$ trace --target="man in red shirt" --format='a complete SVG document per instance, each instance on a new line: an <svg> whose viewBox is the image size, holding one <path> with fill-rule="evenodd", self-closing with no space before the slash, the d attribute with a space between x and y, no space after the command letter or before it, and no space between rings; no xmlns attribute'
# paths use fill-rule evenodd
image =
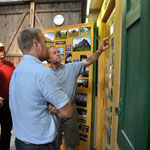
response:
<svg viewBox="0 0 150 150"><path fill-rule="evenodd" d="M0 45L0 120L1 128L0 145L0 150L9 150L10 148L10 140L11 136L12 122L11 116L9 108L9 85L10 79L12 75L14 69L15 69L14 65L10 62L5 60L5 48L3 44L1 42Z"/></svg>

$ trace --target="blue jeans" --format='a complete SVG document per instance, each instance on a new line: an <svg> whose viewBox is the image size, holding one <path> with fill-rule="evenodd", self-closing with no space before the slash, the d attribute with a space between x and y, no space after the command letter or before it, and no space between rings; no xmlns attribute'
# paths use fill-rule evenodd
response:
<svg viewBox="0 0 150 150"><path fill-rule="evenodd" d="M55 142L44 144L26 144L18 139L16 138L15 142L16 148L18 150L57 150L55 143Z"/></svg>

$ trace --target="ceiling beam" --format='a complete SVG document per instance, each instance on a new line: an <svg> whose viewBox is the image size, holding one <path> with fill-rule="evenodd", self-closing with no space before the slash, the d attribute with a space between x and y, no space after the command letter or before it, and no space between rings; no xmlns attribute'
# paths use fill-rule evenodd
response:
<svg viewBox="0 0 150 150"><path fill-rule="evenodd" d="M82 0L0 0L0 5L3 4L15 4L13 3L18 4L31 2L42 3L54 3L58 2L56 3L61 2L79 2Z"/></svg>

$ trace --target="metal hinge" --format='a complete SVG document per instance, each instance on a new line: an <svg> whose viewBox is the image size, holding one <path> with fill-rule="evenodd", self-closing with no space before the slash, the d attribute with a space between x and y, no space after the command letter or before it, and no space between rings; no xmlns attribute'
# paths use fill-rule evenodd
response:
<svg viewBox="0 0 150 150"><path fill-rule="evenodd" d="M119 107L115 107L115 111L114 115L120 116L121 112L121 109Z"/></svg>

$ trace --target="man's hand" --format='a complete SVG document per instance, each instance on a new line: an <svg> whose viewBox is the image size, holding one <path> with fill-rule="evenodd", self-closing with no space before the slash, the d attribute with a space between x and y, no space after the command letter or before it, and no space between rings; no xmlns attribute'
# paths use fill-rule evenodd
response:
<svg viewBox="0 0 150 150"><path fill-rule="evenodd" d="M103 39L100 47L94 54L90 56L85 60L84 61L84 67L87 67L97 60L102 53L104 51L110 47L109 43L108 39L109 41L110 36L106 37L108 38Z"/></svg>
<svg viewBox="0 0 150 150"><path fill-rule="evenodd" d="M57 110L58 111L53 105L49 103L48 106L48 110L49 114L53 113L57 114Z"/></svg>
<svg viewBox="0 0 150 150"><path fill-rule="evenodd" d="M0 97L0 108L3 106L4 98Z"/></svg>
<svg viewBox="0 0 150 150"><path fill-rule="evenodd" d="M98 49L101 53L102 52L109 48L110 47L109 42L109 38L110 40L111 35L102 40L102 42L100 48Z"/></svg>

